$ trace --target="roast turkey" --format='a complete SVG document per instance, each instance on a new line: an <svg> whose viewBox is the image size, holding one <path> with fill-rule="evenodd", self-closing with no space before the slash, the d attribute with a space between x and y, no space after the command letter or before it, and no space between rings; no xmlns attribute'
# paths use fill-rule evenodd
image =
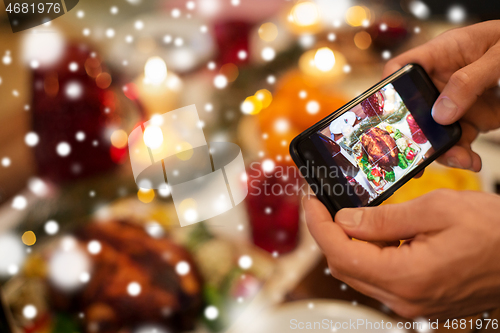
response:
<svg viewBox="0 0 500 333"><path fill-rule="evenodd" d="M392 170L393 167L398 165L398 156L399 150L394 139L390 135L388 132L377 127L373 127L361 136L361 142L364 149L368 156L368 159L371 164L377 165L381 168L388 171Z"/></svg>

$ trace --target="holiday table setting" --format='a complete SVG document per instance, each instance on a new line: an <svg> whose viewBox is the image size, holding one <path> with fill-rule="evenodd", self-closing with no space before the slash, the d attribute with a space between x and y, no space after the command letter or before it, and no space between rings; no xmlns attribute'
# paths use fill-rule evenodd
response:
<svg viewBox="0 0 500 333"><path fill-rule="evenodd" d="M424 2L280 1L209 0L137 1L82 1L64 16L21 33L6 36L10 28L5 20L0 27L6 38L0 42L0 98L3 102L0 113L0 290L9 323L17 332L244 332L261 319L269 331L277 331L274 321L308 311L319 317L333 313L337 321L364 316L373 320L405 321L381 303L363 295L331 276L321 251L307 229L300 200L310 190L289 156L290 140L380 80L384 64L393 57L449 29L477 21L463 6L452 6L436 16ZM198 129L210 143L232 142L240 147L246 173L242 180L249 188L245 200L224 213L184 227L169 185L153 189L135 180L131 132L149 123L161 122L163 114L191 105L196 108ZM438 188L493 191L500 178L497 172L498 135L492 134L480 139L476 147L485 154L485 170L478 175L432 164L421 179L412 180L386 202L405 202ZM359 121L353 112L329 128L329 137L347 135ZM370 108L383 110L383 96L374 96ZM191 155L179 150L176 156L187 161Z"/></svg>

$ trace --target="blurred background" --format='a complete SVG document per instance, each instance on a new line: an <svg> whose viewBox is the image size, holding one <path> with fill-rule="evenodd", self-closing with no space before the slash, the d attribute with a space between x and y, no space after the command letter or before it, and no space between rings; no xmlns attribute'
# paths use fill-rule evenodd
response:
<svg viewBox="0 0 500 333"><path fill-rule="evenodd" d="M5 318L0 319L0 331L8 328L21 332L284 332L290 318L367 318L392 321L403 320L382 304L359 293L329 275L327 264L308 232L301 213L300 196L288 196L278 193L251 195L231 211L201 223L181 228L168 189L142 190L134 183L126 141L131 130L156 115L195 103L207 141L230 141L240 145L250 178L264 177L259 168L265 167L269 184L301 184L301 180L273 175L275 168L293 166L287 150L291 139L380 80L384 64L393 57L450 29L500 17L500 9L495 1L363 1L341 0L292 1L282 0L83 0L65 15L35 28L13 34L6 13L0 16L0 277ZM479 174L430 165L422 178L410 181L387 202L403 202L438 188L500 192L500 131L481 135L473 147L483 158L483 169ZM264 312L269 323L257 331L253 325ZM250 195L263 188L250 186ZM253 162L261 162L257 168L249 168ZM494 312L478 316L496 316Z"/></svg>

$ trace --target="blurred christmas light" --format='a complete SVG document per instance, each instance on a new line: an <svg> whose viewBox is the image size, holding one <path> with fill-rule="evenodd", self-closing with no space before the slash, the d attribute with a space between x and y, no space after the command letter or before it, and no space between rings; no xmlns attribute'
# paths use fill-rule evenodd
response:
<svg viewBox="0 0 500 333"><path fill-rule="evenodd" d="M176 37L174 40L174 45L178 47L180 47L180 46L184 45L184 41L183 38L179 37Z"/></svg>
<svg viewBox="0 0 500 333"><path fill-rule="evenodd" d="M75 62L71 62L68 67L68 69L72 72L76 72L78 69L79 68L78 63Z"/></svg>
<svg viewBox="0 0 500 333"><path fill-rule="evenodd" d="M244 255L239 258L238 263L239 267L244 270L247 270L252 267L253 261L251 257L247 255Z"/></svg>
<svg viewBox="0 0 500 333"><path fill-rule="evenodd" d="M298 93L300 99L305 99L307 96L307 92L304 90L299 91L299 95Z"/></svg>
<svg viewBox="0 0 500 333"><path fill-rule="evenodd" d="M39 178L35 177L33 177L28 180L28 188L29 188L31 192L40 197L43 197L47 195L49 191L48 187L44 181Z"/></svg>
<svg viewBox="0 0 500 333"><path fill-rule="evenodd" d="M113 132L110 137L111 144L117 148L122 148L126 146L128 141L128 137L126 132L121 129L120 129L113 131Z"/></svg>
<svg viewBox="0 0 500 333"><path fill-rule="evenodd" d="M265 89L261 89L256 92L254 96L262 103L262 108L266 108L271 104L272 100L272 94L269 90Z"/></svg>
<svg viewBox="0 0 500 333"><path fill-rule="evenodd" d="M220 68L219 73L225 76L228 82L234 82L238 76L239 75L239 71L237 66L232 63L227 63Z"/></svg>
<svg viewBox="0 0 500 333"><path fill-rule="evenodd" d="M354 6L349 8L346 12L345 18L347 23L351 26L356 27L362 26L364 21L366 20L370 21L371 15L369 9L363 6Z"/></svg>
<svg viewBox="0 0 500 333"><path fill-rule="evenodd" d="M319 23L319 14L317 6L315 3L308 1L303 1L305 2L300 2L294 5L291 11L292 18L294 23L299 26L311 26Z"/></svg>
<svg viewBox="0 0 500 333"><path fill-rule="evenodd" d="M178 158L183 161L186 161L190 159L194 153L193 147L187 142L182 142L176 146L175 149L177 158Z"/></svg>
<svg viewBox="0 0 500 333"><path fill-rule="evenodd" d="M159 127L155 126L147 126L144 132L143 138L144 142L149 148L154 149L158 148L162 145L163 141L163 135L162 131Z"/></svg>
<svg viewBox="0 0 500 333"><path fill-rule="evenodd" d="M113 16L114 15L118 14L119 10L117 6L113 6L110 8L110 12Z"/></svg>
<svg viewBox="0 0 500 333"><path fill-rule="evenodd" d="M239 51L238 52L238 57L240 60L244 60L247 59L248 55L246 51L245 50L241 50Z"/></svg>
<svg viewBox="0 0 500 333"><path fill-rule="evenodd" d="M414 33L418 34L418 32L419 34L421 30L420 27L418 27L418 26L414 28Z"/></svg>
<svg viewBox="0 0 500 333"><path fill-rule="evenodd" d="M315 54L314 61L316 68L317 68L321 71L326 72L330 71L334 66L335 64L335 57L333 52L330 48L326 47L322 47L317 50Z"/></svg>
<svg viewBox="0 0 500 333"><path fill-rule="evenodd" d="M161 184L158 190L159 195L164 198L169 196L171 193L171 189L169 185L167 184Z"/></svg>
<svg viewBox="0 0 500 333"><path fill-rule="evenodd" d="M100 242L96 240L91 240L87 245L87 249L89 253L95 255L100 253L102 248L102 246Z"/></svg>
<svg viewBox="0 0 500 333"><path fill-rule="evenodd" d="M315 114L319 112L320 108L320 106L318 102L314 100L310 100L306 105L306 109L307 113L311 114Z"/></svg>
<svg viewBox="0 0 500 333"><path fill-rule="evenodd" d="M309 34L302 34L299 38L299 44L302 48L306 49L310 48L314 45L315 41L315 37L313 35Z"/></svg>
<svg viewBox="0 0 500 333"><path fill-rule="evenodd" d="M188 1L186 4L186 8L189 10L194 10L196 6L195 2L193 1Z"/></svg>
<svg viewBox="0 0 500 333"><path fill-rule="evenodd" d="M23 243L28 246L31 246L35 244L36 242L36 236L34 232L32 231L27 231L23 233L22 238L21 238Z"/></svg>
<svg viewBox="0 0 500 333"><path fill-rule="evenodd" d="M387 60L391 58L391 52L388 50L384 50L381 55L384 60Z"/></svg>
<svg viewBox="0 0 500 333"><path fill-rule="evenodd" d="M110 74L105 72L101 72L96 78L96 84L99 88L104 89L106 89L111 85L112 79Z"/></svg>
<svg viewBox="0 0 500 333"><path fill-rule="evenodd" d="M262 24L258 30L258 33L261 39L267 42L271 42L275 40L277 38L278 34L278 30L277 26L273 23L269 22Z"/></svg>
<svg viewBox="0 0 500 333"><path fill-rule="evenodd" d="M76 12L76 16L79 18L83 18L85 15L84 11L82 10L80 10Z"/></svg>
<svg viewBox="0 0 500 333"><path fill-rule="evenodd" d="M174 18L179 18L181 16L181 12L178 8L174 8L173 10L172 8L171 15Z"/></svg>
<svg viewBox="0 0 500 333"><path fill-rule="evenodd" d="M18 195L14 197L12 201L11 207L17 210L24 210L27 206L27 200L24 196L20 195Z"/></svg>
<svg viewBox="0 0 500 333"><path fill-rule="evenodd" d="M362 50L368 49L370 46L372 42L372 41L371 37L369 33L365 31L361 31L357 33L356 33L354 37L354 42L357 47Z"/></svg>
<svg viewBox="0 0 500 333"><path fill-rule="evenodd" d="M213 320L217 319L219 316L219 312L218 308L212 305L210 306L209 306L205 309L204 314L207 319L212 321Z"/></svg>
<svg viewBox="0 0 500 333"><path fill-rule="evenodd" d="M33 147L37 145L39 141L39 136L34 132L30 132L26 134L25 138L25 142L28 146Z"/></svg>
<svg viewBox="0 0 500 333"><path fill-rule="evenodd" d="M71 152L71 146L66 142L60 142L56 147L56 151L59 156L64 157L68 156Z"/></svg>
<svg viewBox="0 0 500 333"><path fill-rule="evenodd" d="M129 295L134 297L139 295L141 293L141 289L142 289L140 284L136 282L132 282L127 285L127 292Z"/></svg>
<svg viewBox="0 0 500 333"><path fill-rule="evenodd" d="M231 4L234 6L239 6L241 2L239 1L241 0L231 0Z"/></svg>
<svg viewBox="0 0 500 333"><path fill-rule="evenodd" d="M266 79L267 83L272 85L273 84L276 82L276 79L274 75L269 75Z"/></svg>
<svg viewBox="0 0 500 333"><path fill-rule="evenodd" d="M75 135L76 140L82 142L80 141L84 141L86 136L85 137L85 133L82 131L78 131Z"/></svg>
<svg viewBox="0 0 500 333"><path fill-rule="evenodd" d="M140 20L137 20L136 22L135 20L134 27L137 30L142 30L144 27L144 22Z"/></svg>
<svg viewBox="0 0 500 333"><path fill-rule="evenodd" d="M343 66L343 72L346 73L350 73L351 71L351 66L347 64Z"/></svg>
<svg viewBox="0 0 500 333"><path fill-rule="evenodd" d="M59 225L56 221L52 220L50 220L45 223L44 228L45 232L49 235L54 235L58 233L59 229Z"/></svg>
<svg viewBox="0 0 500 333"><path fill-rule="evenodd" d="M383 32L387 30L388 27L386 23L381 23L379 26L379 30Z"/></svg>
<svg viewBox="0 0 500 333"><path fill-rule="evenodd" d="M167 74L167 68L165 62L162 58L156 56L148 59L145 65L144 72L147 83L156 84L156 85L161 83L166 80Z"/></svg>
<svg viewBox="0 0 500 333"><path fill-rule="evenodd" d="M190 271L190 267L189 263L185 261L180 261L182 262L177 263L175 267L176 272L181 276L187 275Z"/></svg>
<svg viewBox="0 0 500 333"><path fill-rule="evenodd" d="M59 61L63 54L65 46L65 42L61 33L52 28L50 33L37 33L35 32L24 34L22 41L22 57L24 62L28 64L33 60L37 60L41 66L49 66L54 64Z"/></svg>
<svg viewBox="0 0 500 333"><path fill-rule="evenodd" d="M261 54L262 58L266 61L272 61L275 57L276 53L274 49L270 47L266 47L262 50Z"/></svg>
<svg viewBox="0 0 500 333"><path fill-rule="evenodd" d="M274 124L274 128L276 132L281 133L285 133L289 131L290 127L290 123L287 119L283 118L279 118L275 120Z"/></svg>
<svg viewBox="0 0 500 333"><path fill-rule="evenodd" d="M139 200L144 203L149 203L154 199L155 195L153 190L149 189L139 189L138 193L137 194Z"/></svg>
<svg viewBox="0 0 500 333"><path fill-rule="evenodd" d="M262 102L259 100L254 96L250 96L245 99L245 101L241 104L240 108L243 113L246 114L254 115L259 113L262 109Z"/></svg>
<svg viewBox="0 0 500 333"><path fill-rule="evenodd" d="M90 34L90 29L86 28L85 27L82 31L82 34L85 36L89 36Z"/></svg>
<svg viewBox="0 0 500 333"><path fill-rule="evenodd" d="M36 69L39 68L40 64L38 61L39 60L33 60L30 62L30 66L32 69Z"/></svg>
<svg viewBox="0 0 500 333"><path fill-rule="evenodd" d="M22 312L24 317L29 320L34 319L37 315L37 309L34 305L30 304L24 306Z"/></svg>
<svg viewBox="0 0 500 333"><path fill-rule="evenodd" d="M430 15L430 9L424 2L416 0L418 1L411 1L408 5L408 7L411 13L416 17L423 20L427 19Z"/></svg>
<svg viewBox="0 0 500 333"><path fill-rule="evenodd" d="M208 27L206 25L202 25L200 28L200 32L205 33L209 32L208 31Z"/></svg>
<svg viewBox="0 0 500 333"><path fill-rule="evenodd" d="M67 97L71 100L75 100L79 99L82 95L83 93L83 89L82 85L79 82L73 81L66 84L65 93Z"/></svg>
<svg viewBox="0 0 500 333"><path fill-rule="evenodd" d="M218 89L222 89L226 87L228 83L228 82L227 78L223 75L221 74L219 74L214 77L214 82L213 80L214 86Z"/></svg>
<svg viewBox="0 0 500 333"><path fill-rule="evenodd" d="M335 33L329 33L327 37L328 40L330 41L334 41L336 40L336 36Z"/></svg>
<svg viewBox="0 0 500 333"><path fill-rule="evenodd" d="M8 157L3 157L1 161L2 166L6 168L10 166L11 164L11 159Z"/></svg>
<svg viewBox="0 0 500 333"><path fill-rule="evenodd" d="M198 0L198 8L201 15L206 16L213 16L219 12L222 6L219 0Z"/></svg>
<svg viewBox="0 0 500 333"><path fill-rule="evenodd" d="M465 8L461 5L456 4L450 7L447 12L447 17L449 21L455 24L459 24L464 22L467 16L467 13Z"/></svg>

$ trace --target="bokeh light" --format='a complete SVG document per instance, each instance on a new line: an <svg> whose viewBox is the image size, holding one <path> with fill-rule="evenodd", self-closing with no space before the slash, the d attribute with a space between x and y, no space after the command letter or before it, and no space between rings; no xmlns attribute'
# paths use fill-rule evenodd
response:
<svg viewBox="0 0 500 333"><path fill-rule="evenodd" d="M330 48L326 47L322 47L316 51L314 59L315 66L321 71L326 72L330 71L334 66L335 64L335 57L333 52Z"/></svg>
<svg viewBox="0 0 500 333"><path fill-rule="evenodd" d="M143 136L144 142L149 148L154 149L159 148L162 144L164 139L163 136L162 130L157 126L156 126L151 125L146 127Z"/></svg>
<svg viewBox="0 0 500 333"><path fill-rule="evenodd" d="M164 60L161 58L156 56L148 59L145 65L144 69L145 79L147 83L155 84L156 85L164 82L167 76L167 67Z"/></svg>
<svg viewBox="0 0 500 333"><path fill-rule="evenodd" d="M144 203L149 203L154 200L155 195L154 191L151 189L141 189L143 188L139 189L137 195L139 200Z"/></svg>
<svg viewBox="0 0 500 333"><path fill-rule="evenodd" d="M246 114L254 115L259 113L262 109L262 103L259 99L254 96L250 96L245 99L245 101L241 104L240 108L243 113Z"/></svg>
<svg viewBox="0 0 500 333"><path fill-rule="evenodd" d="M32 231L27 231L23 233L22 237L22 241L25 245L30 246L34 245L36 242L36 236L34 232Z"/></svg>
<svg viewBox="0 0 500 333"><path fill-rule="evenodd" d="M220 68L219 73L225 76L228 82L234 82L238 76L239 75L239 71L237 66L235 64L231 63L226 63L228 64L225 64Z"/></svg>
<svg viewBox="0 0 500 333"><path fill-rule="evenodd" d="M5 233L0 235L0 276L7 276L16 273L19 269L23 263L25 258L25 252L23 244L19 236L11 233Z"/></svg>
<svg viewBox="0 0 500 333"><path fill-rule="evenodd" d="M265 89L261 89L256 92L254 96L262 103L262 107L263 109L268 107L271 104L272 100L272 94L269 90Z"/></svg>
<svg viewBox="0 0 500 333"><path fill-rule="evenodd" d="M370 46L372 42L372 39L369 33L365 31L361 31L357 33L356 33L354 37L354 42L357 47L362 50L368 49Z"/></svg>
<svg viewBox="0 0 500 333"><path fill-rule="evenodd" d="M277 27L274 23L268 22L261 25L258 30L259 37L263 40L267 42L271 42L275 40L277 38L278 34L278 29Z"/></svg>
<svg viewBox="0 0 500 333"><path fill-rule="evenodd" d="M128 137L126 132L122 129L118 129L118 130L113 131L110 138L111 144L117 148L122 148L126 146L128 141Z"/></svg>
<svg viewBox="0 0 500 333"><path fill-rule="evenodd" d="M318 8L316 4L312 2L308 1L303 1L305 2L300 2L295 5L292 9L291 13L294 23L299 26L310 26L314 25L318 23L320 18Z"/></svg>
<svg viewBox="0 0 500 333"><path fill-rule="evenodd" d="M371 16L369 9L363 6L354 6L349 8L346 12L345 18L347 23L351 26L356 27L362 26L365 22L370 20Z"/></svg>

